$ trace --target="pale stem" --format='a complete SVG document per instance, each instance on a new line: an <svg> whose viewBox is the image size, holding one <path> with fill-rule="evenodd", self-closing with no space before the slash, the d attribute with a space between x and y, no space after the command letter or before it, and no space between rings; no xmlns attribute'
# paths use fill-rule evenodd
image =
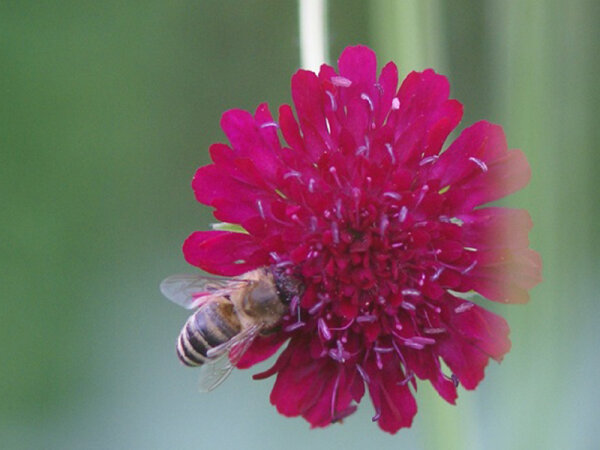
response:
<svg viewBox="0 0 600 450"><path fill-rule="evenodd" d="M299 7L301 68L318 72L320 65L328 60L327 47L327 20L326 15L327 9L326 0L298 0Z"/></svg>

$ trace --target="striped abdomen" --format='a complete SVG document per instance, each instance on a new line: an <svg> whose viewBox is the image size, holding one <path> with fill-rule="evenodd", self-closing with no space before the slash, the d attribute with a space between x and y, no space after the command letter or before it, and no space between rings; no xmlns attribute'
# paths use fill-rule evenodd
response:
<svg viewBox="0 0 600 450"><path fill-rule="evenodd" d="M189 318L182 329L177 342L177 355L184 364L190 366L198 366L210 360L206 357L208 350L228 341L240 332L241 326L231 302L225 298L220 298L204 305Z"/></svg>

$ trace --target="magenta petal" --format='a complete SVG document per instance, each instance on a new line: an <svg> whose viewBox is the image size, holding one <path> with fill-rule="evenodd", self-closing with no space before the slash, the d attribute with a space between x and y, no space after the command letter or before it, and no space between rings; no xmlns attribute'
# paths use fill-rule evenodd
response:
<svg viewBox="0 0 600 450"><path fill-rule="evenodd" d="M494 207L476 209L457 217L465 223L462 227L464 241L467 246L478 249L501 248L527 248L529 245L528 233L532 227L532 222L529 214L526 210Z"/></svg>
<svg viewBox="0 0 600 450"><path fill-rule="evenodd" d="M440 118L439 109L448 101L449 91L449 84L447 78L436 73L432 69L428 69L422 72L411 72L402 83L398 92L399 108L394 115L398 132L401 132L414 122L421 116L426 117L431 121L435 121Z"/></svg>
<svg viewBox="0 0 600 450"><path fill-rule="evenodd" d="M317 160L322 153L331 145L324 114L323 101L319 79L313 72L303 70L299 70L292 78L292 95L305 142L305 148L310 154L313 160Z"/></svg>
<svg viewBox="0 0 600 450"><path fill-rule="evenodd" d="M222 231L198 231L191 234L186 240L183 245L184 256L187 262L210 273L226 276L233 276L241 274L268 263L268 254L253 237L247 234Z"/></svg>
<svg viewBox="0 0 600 450"><path fill-rule="evenodd" d="M470 208L500 199L508 195L521 189L527 185L531 176L531 170L526 158L522 151L518 150L509 150L505 156L489 162L487 172L463 184L461 188L468 193L468 198L464 205L464 208Z"/></svg>
<svg viewBox="0 0 600 450"><path fill-rule="evenodd" d="M279 334L272 334L268 336L264 336L259 337L255 340L236 365L237 368L243 369L248 368L271 357L281 346L287 339L287 335Z"/></svg>
<svg viewBox="0 0 600 450"><path fill-rule="evenodd" d="M498 361L510 350L509 327L503 318L478 306L453 297L448 296L447 301L450 307L447 313L447 324L451 334L440 342L437 348L441 356L466 389L474 389L484 377L484 370L490 357Z"/></svg>
<svg viewBox="0 0 600 450"><path fill-rule="evenodd" d="M254 198L260 194L264 196L264 189L247 184L235 179L226 171L214 164L200 167L197 171L192 182L192 187L198 201L205 204L213 206L215 200L225 198L235 198L236 200L255 202Z"/></svg>
<svg viewBox="0 0 600 450"><path fill-rule="evenodd" d="M300 415L313 406L318 402L327 382L326 374L320 372L324 364L320 361L308 361L299 367L290 363L282 368L278 374L270 396L271 403L276 406L278 411L282 414L289 417ZM296 349L293 352L303 351L300 349Z"/></svg>
<svg viewBox="0 0 600 450"><path fill-rule="evenodd" d="M382 370L379 370L375 364L370 364L367 368L367 373L371 381L368 385L370 395L376 411L376 419L380 428L385 431L394 434L401 428L410 426L417 411L417 404L409 388L408 384L399 384L402 379L402 375L399 369L393 367L390 358L390 363L386 364Z"/></svg>
<svg viewBox="0 0 600 450"><path fill-rule="evenodd" d="M347 47L342 53L338 61L340 75L352 81L353 84L358 84L371 87L376 82L376 54L367 46L360 46Z"/></svg>
<svg viewBox="0 0 600 450"><path fill-rule="evenodd" d="M265 177L273 179L280 165L276 153L279 148L279 144L274 138L271 131L262 127L272 121L271 117L266 105L261 105L257 111L257 121L249 112L236 109L225 112L222 117L221 121L221 125L225 133L229 139L235 152L237 157L247 158L251 159L256 166L260 167Z"/></svg>
<svg viewBox="0 0 600 450"><path fill-rule="evenodd" d="M478 176L488 168L477 162L485 163L496 159L506 154L507 150L506 140L502 128L498 126L484 121L480 121L465 129L446 151L442 153L434 165L430 173L432 177L440 179L441 186L452 185L470 176Z"/></svg>
<svg viewBox="0 0 600 450"><path fill-rule="evenodd" d="M403 352L408 368L411 369L418 378L429 380L441 397L451 404L455 403L457 396L456 388L453 382L447 379L442 372L438 359L438 355L430 352L418 350L407 349Z"/></svg>
<svg viewBox="0 0 600 450"><path fill-rule="evenodd" d="M490 300L506 303L526 303L529 299L528 291L541 281L541 259L538 253L530 249L504 249L481 251L477 253L477 264L474 268L465 278L466 284Z"/></svg>
<svg viewBox="0 0 600 450"><path fill-rule="evenodd" d="M392 102L398 86L398 71L396 66L392 61L383 67L379 79L379 85L381 89L381 97L378 110L377 108L377 115L376 124L382 124L387 116L392 106Z"/></svg>

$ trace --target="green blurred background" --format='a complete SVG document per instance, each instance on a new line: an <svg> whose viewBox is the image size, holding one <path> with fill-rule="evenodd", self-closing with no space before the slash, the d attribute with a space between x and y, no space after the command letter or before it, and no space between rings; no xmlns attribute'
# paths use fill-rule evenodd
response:
<svg viewBox="0 0 600 450"><path fill-rule="evenodd" d="M299 65L297 3L291 0L189 1L108 1L0 2L0 170L1 194L0 437L0 449L105 449L280 448L531 449L592 449L599 445L600 343L598 195L599 89L600 1L505 0L405 1L331 0L329 5L330 53L334 61L345 46L362 42L375 48L382 62L394 58L402 73L431 66L450 77L453 96L465 104L464 126L483 118L503 124L511 147L523 148L534 170L531 184L508 203L530 209L533 216L532 246L544 256L544 280L527 306L494 307L511 321L513 349L501 365L492 364L477 392L461 392L457 407L449 406L422 383L417 394L420 409L413 426L390 437L369 420L373 412L368 399L344 424L310 432L305 420L280 417L267 399L273 381L252 382L250 375L258 370L236 372L223 387L205 396L196 393L196 372L180 365L174 354L174 340L188 314L160 297L157 284L167 275L188 270L179 248L190 231L209 228L212 212L196 203L189 184L196 168L208 162L208 144L225 139L218 125L222 111L236 107L251 109L264 100L274 107L290 101L289 80Z"/></svg>

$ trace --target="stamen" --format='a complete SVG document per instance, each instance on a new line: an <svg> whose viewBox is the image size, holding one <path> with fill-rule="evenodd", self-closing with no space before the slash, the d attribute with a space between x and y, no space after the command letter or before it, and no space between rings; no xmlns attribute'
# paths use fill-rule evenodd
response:
<svg viewBox="0 0 600 450"><path fill-rule="evenodd" d="M433 275L432 275L431 279L432 281L436 281L438 279L445 269L444 267L439 267Z"/></svg>
<svg viewBox="0 0 600 450"><path fill-rule="evenodd" d="M328 341L332 338L332 335L328 327L323 319L324 318L319 318L317 322L318 326L318 330L320 335L323 339L323 340Z"/></svg>
<svg viewBox="0 0 600 450"><path fill-rule="evenodd" d="M279 126L276 122L272 121L273 122L266 122L260 125L260 128L264 128L271 127L279 128Z"/></svg>
<svg viewBox="0 0 600 450"><path fill-rule="evenodd" d="M291 300L290 303L290 311L300 311L299 306L300 301L300 297L298 295L294 295Z"/></svg>
<svg viewBox="0 0 600 450"><path fill-rule="evenodd" d="M285 179L287 179L291 177L295 177L300 178L302 174L300 172L292 170L292 171L286 173L283 177Z"/></svg>
<svg viewBox="0 0 600 450"><path fill-rule="evenodd" d="M408 209L405 205L401 207L399 214L399 221L400 223L404 222L407 216L408 210Z"/></svg>
<svg viewBox="0 0 600 450"><path fill-rule="evenodd" d="M297 214L292 214L292 216L290 218L296 223L302 226L306 225L300 220L300 219Z"/></svg>
<svg viewBox="0 0 600 450"><path fill-rule="evenodd" d="M342 218L341 210L342 208L342 199L340 198L336 200L335 207L336 216L341 220Z"/></svg>
<svg viewBox="0 0 600 450"><path fill-rule="evenodd" d="M395 164L396 160L392 145L390 143L386 143L385 146L385 147L389 154L391 159L392 164Z"/></svg>
<svg viewBox="0 0 600 450"><path fill-rule="evenodd" d="M337 397L337 393L341 375L342 371L340 369L339 371L334 384L331 401L331 413L332 421L335 417L335 406Z"/></svg>
<svg viewBox="0 0 600 450"><path fill-rule="evenodd" d="M265 215L261 200L257 200L256 202L259 210L260 215L263 220L265 219Z"/></svg>
<svg viewBox="0 0 600 450"><path fill-rule="evenodd" d="M387 191L389 192L384 192L383 195L385 197L391 198L398 201L402 199L402 195L396 192L395 192Z"/></svg>
<svg viewBox="0 0 600 450"><path fill-rule="evenodd" d="M403 380L397 383L398 385L403 386L405 385L414 378L414 372L412 372L405 376L405 377Z"/></svg>
<svg viewBox="0 0 600 450"><path fill-rule="evenodd" d="M444 328L424 328L423 331L424 333L429 334L441 334L446 332L447 330Z"/></svg>
<svg viewBox="0 0 600 450"><path fill-rule="evenodd" d="M322 300L311 307L308 312L309 312L310 315L313 315L321 309L324 303Z"/></svg>
<svg viewBox="0 0 600 450"><path fill-rule="evenodd" d="M352 81L345 77L341 76L335 76L331 78L331 80L332 84L339 87L348 87L352 85Z"/></svg>
<svg viewBox="0 0 600 450"><path fill-rule="evenodd" d="M385 234L385 232L389 225L389 220L386 214L383 214L380 220L379 231L380 236L383 238Z"/></svg>
<svg viewBox="0 0 600 450"><path fill-rule="evenodd" d="M376 364L379 370L382 370L383 368L383 363L381 358L381 354L377 352L375 354Z"/></svg>
<svg viewBox="0 0 600 450"><path fill-rule="evenodd" d="M336 102L334 94L328 91L325 91L327 95L328 95L330 100L331 106L332 111L337 111L337 102Z"/></svg>
<svg viewBox="0 0 600 450"><path fill-rule="evenodd" d="M280 259L279 255L275 252L270 252L269 254L274 261L279 262L280 260Z"/></svg>
<svg viewBox="0 0 600 450"><path fill-rule="evenodd" d="M395 96L392 100L391 110L398 110L400 107L400 100L396 97Z"/></svg>
<svg viewBox="0 0 600 450"><path fill-rule="evenodd" d="M458 306L454 309L455 313L462 313L469 310L475 306L475 304L467 301L465 301L465 302Z"/></svg>
<svg viewBox="0 0 600 450"><path fill-rule="evenodd" d="M344 363L347 360L345 359L351 355L343 349L343 346L339 339L337 342L337 349L330 349L328 352L329 356L336 361Z"/></svg>
<svg viewBox="0 0 600 450"><path fill-rule="evenodd" d="M461 271L461 274L466 274L472 270L477 264L478 261L476 260L474 260L468 267Z"/></svg>
<svg viewBox="0 0 600 450"><path fill-rule="evenodd" d="M417 207L421 202L425 196L429 189L429 187L428 185L424 185L421 189L419 196L415 204L415 207Z"/></svg>
<svg viewBox="0 0 600 450"><path fill-rule="evenodd" d="M455 387L458 387L460 383L460 382L457 376L453 373L451 375L451 379Z"/></svg>
<svg viewBox="0 0 600 450"><path fill-rule="evenodd" d="M377 316L372 314L364 314L366 315L358 316L355 320L359 323L371 323L376 321L377 320Z"/></svg>
<svg viewBox="0 0 600 450"><path fill-rule="evenodd" d="M341 327L330 327L330 330L337 331L342 331L347 329L354 323L354 319L350 319L348 323ZM347 338L344 336L342 336L341 340L345 343L347 342Z"/></svg>
<svg viewBox="0 0 600 450"><path fill-rule="evenodd" d="M355 153L356 156L360 156L367 153L368 150L366 146L364 145L359 147L358 147Z"/></svg>
<svg viewBox="0 0 600 450"><path fill-rule="evenodd" d="M416 306L415 305L411 303L406 301L402 301L401 303L401 307L406 310L409 311L414 311L416 310Z"/></svg>
<svg viewBox="0 0 600 450"><path fill-rule="evenodd" d="M310 178L309 182L308 187L310 193L314 193L315 178Z"/></svg>
<svg viewBox="0 0 600 450"><path fill-rule="evenodd" d="M340 187L341 189L342 185L339 178L337 174L337 169L333 166L329 168L329 171L334 178L339 188Z"/></svg>
<svg viewBox="0 0 600 450"><path fill-rule="evenodd" d="M382 296L380 296L382 295L378 296L378 303L382 305L384 305L386 303L386 299Z"/></svg>
<svg viewBox="0 0 600 450"><path fill-rule="evenodd" d="M369 106L369 108L372 112L374 109L374 105L370 97L365 93L361 93L360 98L368 102Z"/></svg>
<svg viewBox="0 0 600 450"><path fill-rule="evenodd" d="M332 221L331 225L332 237L334 244L339 244L340 240L338 225L336 221Z"/></svg>
<svg viewBox="0 0 600 450"><path fill-rule="evenodd" d="M435 339L426 337L419 336L415 336L411 338L410 339L410 340L419 344L428 345L435 344Z"/></svg>
<svg viewBox="0 0 600 450"><path fill-rule="evenodd" d="M393 347L373 347L373 349L375 352L382 353L389 353L394 351Z"/></svg>
<svg viewBox="0 0 600 450"><path fill-rule="evenodd" d="M376 414L372 417L372 421L374 422L378 421L381 415L381 409L378 407L376 407Z"/></svg>
<svg viewBox="0 0 600 450"><path fill-rule="evenodd" d="M406 369L407 365L405 359L395 339L392 339L392 345L401 361L402 364Z"/></svg>
<svg viewBox="0 0 600 450"><path fill-rule="evenodd" d="M306 325L304 322L298 321L284 328L284 331L287 332L291 332L296 330Z"/></svg>
<svg viewBox="0 0 600 450"><path fill-rule="evenodd" d="M367 384L370 384L370 378L364 369L358 364L356 364L356 368L360 375Z"/></svg>
<svg viewBox="0 0 600 450"><path fill-rule="evenodd" d="M473 157L469 157L469 160L476 164L482 171L482 172L486 173L488 170L488 168L485 162L477 158Z"/></svg>
<svg viewBox="0 0 600 450"><path fill-rule="evenodd" d="M318 220L316 216L311 216L310 219L310 226L311 232L316 232L318 224Z"/></svg>
<svg viewBox="0 0 600 450"><path fill-rule="evenodd" d="M433 155L423 159L419 162L419 166L423 166L429 163L433 162L438 159L438 155Z"/></svg>
<svg viewBox="0 0 600 450"><path fill-rule="evenodd" d="M425 347L424 345L417 342L415 342L410 339L407 339L402 343L406 346L414 349L419 350L423 349Z"/></svg>
<svg viewBox="0 0 600 450"><path fill-rule="evenodd" d="M404 289L401 291L402 295L409 296L420 296L421 294L420 290L407 288L408 289Z"/></svg>

